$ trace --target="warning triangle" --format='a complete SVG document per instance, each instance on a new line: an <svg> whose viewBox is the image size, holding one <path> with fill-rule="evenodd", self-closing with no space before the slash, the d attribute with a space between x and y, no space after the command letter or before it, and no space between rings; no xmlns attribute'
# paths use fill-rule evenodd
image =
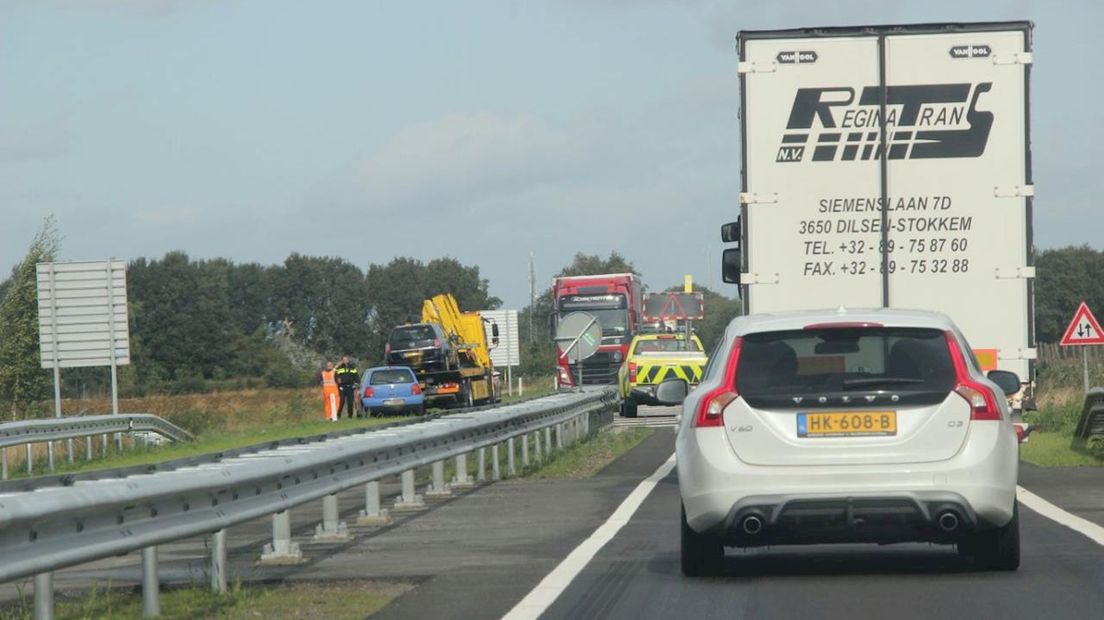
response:
<svg viewBox="0 0 1104 620"><path fill-rule="evenodd" d="M1060 343L1062 346L1104 344L1104 330L1089 309L1086 303L1082 302L1077 310Z"/></svg>

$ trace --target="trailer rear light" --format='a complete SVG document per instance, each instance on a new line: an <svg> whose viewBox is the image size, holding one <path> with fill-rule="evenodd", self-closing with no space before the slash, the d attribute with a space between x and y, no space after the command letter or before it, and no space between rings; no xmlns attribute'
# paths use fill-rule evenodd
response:
<svg viewBox="0 0 1104 620"><path fill-rule="evenodd" d="M973 379L970 373L966 360L957 340L952 332L946 332L949 353L952 359L956 376L956 386L953 391L968 402L971 408L971 420L1001 420L1002 416L996 397L991 389Z"/></svg>
<svg viewBox="0 0 1104 620"><path fill-rule="evenodd" d="M413 383L411 387L411 394L414 395L420 395L422 392L421 386L417 383Z"/></svg>
<svg viewBox="0 0 1104 620"><path fill-rule="evenodd" d="M737 338L730 352L726 363L723 383L705 394L699 404L692 426L697 428L714 427L723 427L723 410L739 396L736 387L737 379L738 361L743 339Z"/></svg>
<svg viewBox="0 0 1104 620"><path fill-rule="evenodd" d="M374 396L374 389L371 387L365 387L364 390L363 394L364 398L373 398Z"/></svg>
<svg viewBox="0 0 1104 620"><path fill-rule="evenodd" d="M629 362L628 367L628 381L631 383L635 383L637 380L637 366L634 362Z"/></svg>
<svg viewBox="0 0 1104 620"><path fill-rule="evenodd" d="M562 367L558 367L558 387L570 387L574 385L569 374L566 369Z"/></svg>

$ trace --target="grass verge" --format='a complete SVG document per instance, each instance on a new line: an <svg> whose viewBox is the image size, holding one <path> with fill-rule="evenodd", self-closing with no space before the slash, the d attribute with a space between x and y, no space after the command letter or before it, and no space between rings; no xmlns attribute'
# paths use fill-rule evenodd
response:
<svg viewBox="0 0 1104 620"><path fill-rule="evenodd" d="M248 586L237 585L225 594L216 594L200 587L166 588L161 595L162 618L168 620L202 618L217 618L230 620L277 619L329 620L358 619L370 616L413 587L405 583L354 581L335 581L323 583L302 583ZM57 619L126 619L142 617L141 592L129 588L95 590L78 600L66 601L59 597L56 612ZM33 617L33 603L28 596L0 612L0 620L23 620Z"/></svg>
<svg viewBox="0 0 1104 620"><path fill-rule="evenodd" d="M1020 455L1022 460L1038 466L1047 467L1097 467L1104 466L1104 453L1089 446L1084 439L1074 439L1068 434L1045 432L1034 432L1027 443L1021 445Z"/></svg>
<svg viewBox="0 0 1104 620"><path fill-rule="evenodd" d="M597 434L565 450L554 452L552 459L527 473L525 477L531 479L581 479L590 478L606 466L635 447L654 432L652 428L626 428L624 429L611 429Z"/></svg>

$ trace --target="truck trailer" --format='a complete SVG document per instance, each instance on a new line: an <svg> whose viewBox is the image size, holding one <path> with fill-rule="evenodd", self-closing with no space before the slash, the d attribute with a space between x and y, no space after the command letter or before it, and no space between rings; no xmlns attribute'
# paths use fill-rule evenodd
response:
<svg viewBox="0 0 1104 620"><path fill-rule="evenodd" d="M738 33L742 164L739 220L722 227L722 240L738 245L725 250L722 269L725 281L739 284L745 314L805 309L887 307L937 310L949 315L964 331L983 370L1001 369L1017 373L1029 385L1033 382L1036 353L1033 324L1032 175L1028 109L1032 23L1004 22L747 31Z"/></svg>

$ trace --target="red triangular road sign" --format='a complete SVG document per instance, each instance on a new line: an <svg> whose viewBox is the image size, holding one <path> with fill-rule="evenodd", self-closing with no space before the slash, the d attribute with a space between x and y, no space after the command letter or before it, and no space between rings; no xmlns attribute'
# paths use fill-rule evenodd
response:
<svg viewBox="0 0 1104 620"><path fill-rule="evenodd" d="M1086 303L1082 302L1077 310L1060 343L1062 346L1104 344L1104 330L1089 309Z"/></svg>

